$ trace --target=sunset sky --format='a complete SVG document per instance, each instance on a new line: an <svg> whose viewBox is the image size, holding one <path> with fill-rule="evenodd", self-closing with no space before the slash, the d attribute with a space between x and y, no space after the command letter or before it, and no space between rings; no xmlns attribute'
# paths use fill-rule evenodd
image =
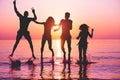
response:
<svg viewBox="0 0 120 80"><path fill-rule="evenodd" d="M65 11L66 12L70 12L71 15L70 18L73 22L73 28L71 32L72 38L75 39L79 32L79 26L83 23L85 23L89 25L90 27L90 32L92 27L93 29L94 27L94 38L111 38L115 39L120 38L120 0L16 0L16 3L18 11L22 14L23 14L25 10L29 12L29 17L33 17L32 11L31 8L33 7L35 10L37 17L37 21L42 21L40 22L46 21L46 19L50 16L51 16L55 19L55 23L57 24L61 21L60 20L64 18ZM19 19L16 14L13 7L13 0L0 0L0 39L16 39L17 32L19 28ZM31 34L32 39L41 39L44 30L44 26L42 25L37 24L33 22L31 22L29 26L30 36ZM60 36L61 31L56 32L52 31L52 35L54 39L57 38L61 37Z"/></svg>

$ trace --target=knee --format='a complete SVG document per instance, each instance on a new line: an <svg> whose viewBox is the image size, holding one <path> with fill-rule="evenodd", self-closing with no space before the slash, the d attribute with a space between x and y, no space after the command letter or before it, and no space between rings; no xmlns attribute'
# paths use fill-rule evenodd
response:
<svg viewBox="0 0 120 80"><path fill-rule="evenodd" d="M83 56L86 56L86 53L83 53Z"/></svg>
<svg viewBox="0 0 120 80"><path fill-rule="evenodd" d="M62 47L61 48L64 52L64 47Z"/></svg>
<svg viewBox="0 0 120 80"><path fill-rule="evenodd" d="M43 47L42 46L41 51L43 51Z"/></svg>
<svg viewBox="0 0 120 80"><path fill-rule="evenodd" d="M70 45L69 47L68 47L70 51L71 49Z"/></svg>
<svg viewBox="0 0 120 80"><path fill-rule="evenodd" d="M52 51L53 50L50 46L49 49L50 50Z"/></svg>

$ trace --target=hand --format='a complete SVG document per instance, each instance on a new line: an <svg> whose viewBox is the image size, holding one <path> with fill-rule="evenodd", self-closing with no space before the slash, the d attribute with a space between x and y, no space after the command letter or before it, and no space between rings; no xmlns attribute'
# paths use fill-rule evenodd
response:
<svg viewBox="0 0 120 80"><path fill-rule="evenodd" d="M94 30L95 29L92 29L92 33Z"/></svg>
<svg viewBox="0 0 120 80"><path fill-rule="evenodd" d="M79 37L76 37L76 39L79 39Z"/></svg>
<svg viewBox="0 0 120 80"><path fill-rule="evenodd" d="M14 0L13 3L14 4L16 4L16 0Z"/></svg>
<svg viewBox="0 0 120 80"><path fill-rule="evenodd" d="M34 8L31 8L33 13L35 13L35 12Z"/></svg>
<svg viewBox="0 0 120 80"><path fill-rule="evenodd" d="M54 33L55 32L58 30L54 29Z"/></svg>

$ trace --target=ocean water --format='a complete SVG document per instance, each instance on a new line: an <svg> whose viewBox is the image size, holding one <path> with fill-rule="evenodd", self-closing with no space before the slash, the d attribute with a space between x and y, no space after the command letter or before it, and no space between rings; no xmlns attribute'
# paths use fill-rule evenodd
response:
<svg viewBox="0 0 120 80"><path fill-rule="evenodd" d="M10 80L19 79L29 79L33 80L40 79L71 79L75 80L79 79L84 80L120 80L120 39L95 39L91 40L88 40L89 44L88 45L87 55L89 63L90 62L96 62L92 64L82 65L80 65L76 64L76 63L78 59L78 47L77 45L78 41L76 40L72 40L72 44L71 59L72 63L70 64L63 64L62 62L63 58L63 54L60 48L60 40L54 40L52 41L53 45L53 49L55 53L55 62L54 64L50 63L45 63L41 64L40 61L40 54L41 40L33 40L33 43L35 55L37 58L38 59L34 60L34 64L32 65L25 64L25 63L31 56L31 51L28 42L25 40L21 40L14 54L13 58L15 59L19 59L22 63L20 67L16 69L16 68L11 67L11 63L8 57L10 54L12 50L15 40L0 40L0 79L4 79L7 80L12 79ZM44 50L44 61L48 62L51 58L51 54L46 41L46 44ZM68 52L67 45L65 42L65 46L66 52Z"/></svg>

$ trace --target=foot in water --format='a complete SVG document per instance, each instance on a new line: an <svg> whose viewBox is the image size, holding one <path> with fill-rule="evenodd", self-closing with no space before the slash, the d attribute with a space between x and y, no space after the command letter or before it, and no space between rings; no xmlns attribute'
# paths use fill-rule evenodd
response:
<svg viewBox="0 0 120 80"><path fill-rule="evenodd" d="M33 63L34 59L35 58L29 58L27 62L25 62L29 65L35 64Z"/></svg>
<svg viewBox="0 0 120 80"><path fill-rule="evenodd" d="M83 61L77 60L77 62L75 63L79 64L83 64L86 63L84 64L89 63L88 60Z"/></svg>
<svg viewBox="0 0 120 80"><path fill-rule="evenodd" d="M26 63L30 65L34 63L33 62L32 60L28 60Z"/></svg>
<svg viewBox="0 0 120 80"><path fill-rule="evenodd" d="M21 61L19 59L15 59L10 56L9 57L9 58L11 62L11 68L15 68L13 69L17 68L15 69L20 68L21 64Z"/></svg>
<svg viewBox="0 0 120 80"><path fill-rule="evenodd" d="M69 61L65 59L63 59L63 63L68 63Z"/></svg>
<svg viewBox="0 0 120 80"><path fill-rule="evenodd" d="M33 55L32 57L35 59L37 58Z"/></svg>
<svg viewBox="0 0 120 80"><path fill-rule="evenodd" d="M13 57L13 54L10 54L9 57Z"/></svg>
<svg viewBox="0 0 120 80"><path fill-rule="evenodd" d="M78 59L76 63L79 64L83 63L83 62L79 60Z"/></svg>
<svg viewBox="0 0 120 80"><path fill-rule="evenodd" d="M53 58L48 62L54 63L54 58Z"/></svg>

